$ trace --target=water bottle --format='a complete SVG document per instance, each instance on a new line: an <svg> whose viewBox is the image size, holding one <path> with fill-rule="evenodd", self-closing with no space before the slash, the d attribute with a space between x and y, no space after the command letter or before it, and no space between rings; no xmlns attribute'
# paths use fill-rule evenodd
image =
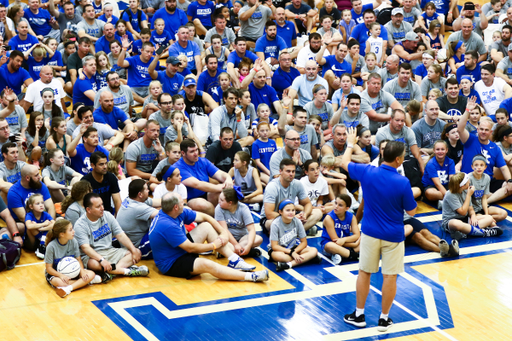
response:
<svg viewBox="0 0 512 341"><path fill-rule="evenodd" d="M3 233L5 234L2 234L1 239L4 239L9 240L10 239L8 234L7 233Z"/></svg>

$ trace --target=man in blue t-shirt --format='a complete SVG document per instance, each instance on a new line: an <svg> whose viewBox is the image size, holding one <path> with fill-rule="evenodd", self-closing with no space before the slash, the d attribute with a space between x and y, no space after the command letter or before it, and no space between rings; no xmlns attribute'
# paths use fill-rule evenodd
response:
<svg viewBox="0 0 512 341"><path fill-rule="evenodd" d="M218 97L219 94L217 89L220 85L218 81L218 75L223 72L218 69L218 59L214 54L206 56L205 62L207 69L201 73L197 82L197 90L209 93L212 97Z"/></svg>
<svg viewBox="0 0 512 341"><path fill-rule="evenodd" d="M158 64L159 66L160 55L156 55L156 56L151 63L148 69L148 73L153 80L158 80L162 85L162 92L170 94L172 96L177 95L182 86L184 81L184 77L178 73L178 69L181 64L180 60L174 56L169 56L166 61L166 70L162 71L155 71Z"/></svg>
<svg viewBox="0 0 512 341"><path fill-rule="evenodd" d="M50 15L49 11L41 8L39 8L39 0L28 0L28 7L24 11L24 18L29 22L30 26L36 35L38 39L42 40L49 37L56 38L59 42L60 31L59 27L55 19Z"/></svg>
<svg viewBox="0 0 512 341"><path fill-rule="evenodd" d="M188 20L186 13L182 10L177 7L177 0L165 0L165 7L157 10L153 16L151 22L151 29L154 29L154 21L159 18L162 18L165 22L165 29L173 34L177 33L180 26L187 24Z"/></svg>
<svg viewBox="0 0 512 341"><path fill-rule="evenodd" d="M297 45L297 35L295 27L294 22L286 20L286 16L284 8L278 7L280 8L276 8L275 15L275 21L277 25L277 35L282 38L285 42L287 48L293 47Z"/></svg>
<svg viewBox="0 0 512 341"><path fill-rule="evenodd" d="M235 70L244 57L248 58L254 63L258 58L258 56L252 52L247 50L247 42L245 38L241 37L237 37L235 40L235 50L230 53L228 57L227 64L227 71L231 78L233 84L236 88L240 88L240 83L239 78ZM267 63L263 63L262 66L265 71L266 75L270 79L271 71Z"/></svg>
<svg viewBox="0 0 512 341"><path fill-rule="evenodd" d="M202 35L206 34L207 31L212 28L213 24L211 18L213 13L215 9L215 4L213 1L205 0L196 0L198 1L191 2L188 7L187 12L188 21L192 22L196 28L197 34Z"/></svg>
<svg viewBox="0 0 512 341"><path fill-rule="evenodd" d="M39 168L33 165L25 164L21 170L21 179L11 187L7 195L8 207L13 218L19 223L24 223L26 214L25 205L28 198L33 194L39 193L43 195L44 205L47 212L55 219L55 215L56 213L54 204L51 198L50 193L46 185L41 182L41 176L39 172ZM19 231L23 234L23 231Z"/></svg>
<svg viewBox="0 0 512 341"><path fill-rule="evenodd" d="M25 21L20 21L17 27L18 35L14 36L9 40L9 44L12 50L17 50L23 52L29 51L31 47L39 43L39 40L34 36L28 33L28 23Z"/></svg>
<svg viewBox="0 0 512 341"><path fill-rule="evenodd" d="M373 12L373 9L379 7L382 1L383 0L376 0L375 3L368 3L364 5L362 4L362 0L353 0L352 3L352 7L353 7L351 11L352 19L357 23L355 24L360 24L364 22L363 17L363 13L367 10L372 10Z"/></svg>
<svg viewBox="0 0 512 341"><path fill-rule="evenodd" d="M382 273L384 278L382 288L382 309L377 328L380 332L386 331L393 325L393 321L388 317L396 292L396 284L397 274L404 271L404 230L403 217L404 211L411 216L415 215L417 207L410 184L409 179L397 173L397 168L402 165L405 155L405 144L397 141L389 141L384 150L383 161L381 167L375 167L371 165L351 162L353 147L357 143L356 128L349 128L349 133L347 137L347 147L342 159L342 168L346 170L352 179L360 181L363 191L363 198L365 206L365 216L362 222L360 247L359 272L356 287L356 310L351 314L344 315L344 322L359 327L366 327L364 310L370 286L371 274L379 271L379 262L382 255Z"/></svg>
<svg viewBox="0 0 512 341"><path fill-rule="evenodd" d="M369 27L371 23L376 22L376 16L372 9L363 11L363 16L364 22L355 26L351 34L350 39L354 39L359 42L360 46L366 46L366 42L369 37ZM388 41L388 32L386 28L381 24L381 34L379 35L383 40ZM360 51L360 55L364 57L365 55L365 50L363 47Z"/></svg>
<svg viewBox="0 0 512 341"><path fill-rule="evenodd" d="M466 51L464 57L464 65L458 68L456 72L456 77L459 84L461 83L462 77L466 75L471 77L473 84L480 80L481 80L481 68L478 62L478 55L477 51L473 50L471 51Z"/></svg>
<svg viewBox="0 0 512 341"><path fill-rule="evenodd" d="M86 125L82 125L78 134L67 147L68 154L71 159L71 167L77 172L83 175L88 174L92 169L90 158L92 153L99 151L104 153L107 156L109 152L104 147L99 145L98 130L92 126L87 127ZM82 139L84 143L79 143Z"/></svg>
<svg viewBox="0 0 512 341"><path fill-rule="evenodd" d="M328 82L329 86L332 90L336 90L340 88L340 79L342 74L347 73L352 74L352 65L343 59L347 56L348 52L348 47L345 43L341 42L338 45L334 55L329 55L324 57L324 53L327 46L332 42L332 38L330 38L325 40L316 56L316 60L318 64L322 66L323 78Z"/></svg>
<svg viewBox="0 0 512 341"><path fill-rule="evenodd" d="M292 67L292 58L289 52L286 51L281 53L279 57L279 66L274 72L272 79L272 86L275 90L279 99L282 99L283 94L284 90L288 89L292 84L294 79L301 75L298 69Z"/></svg>
<svg viewBox="0 0 512 341"><path fill-rule="evenodd" d="M264 70L258 70L258 72L253 72L251 71L244 81L251 82L248 87L249 91L251 95L251 101L255 108L257 109L259 105L263 103L268 105L273 114L274 118L277 119L282 111L282 107L278 97L275 89L266 83L266 75Z"/></svg>
<svg viewBox="0 0 512 341"><path fill-rule="evenodd" d="M229 247L229 233L213 217L185 208L183 200L177 192L166 193L162 198L162 209L153 220L149 230L149 238L155 262L158 268L164 275L189 279L194 276L204 273L209 273L218 278L228 280L242 280L258 282L269 280L268 269L252 273L243 273L255 270L255 266L249 265ZM227 268L210 260L198 257L200 253L212 251L213 249L229 259ZM185 228L185 224L200 223L189 234ZM248 254L242 250L241 254Z"/></svg>
<svg viewBox="0 0 512 341"><path fill-rule="evenodd" d="M260 59L265 60L269 58L271 59L271 64L274 65L278 63L277 59L279 56L280 51L287 49L285 41L281 37L277 36L277 24L273 21L268 21L265 26L266 30L266 34L261 37L256 41L255 50L256 54Z"/></svg>
<svg viewBox="0 0 512 341"><path fill-rule="evenodd" d="M233 183L231 177L226 173L220 170L205 158L199 157L198 148L196 142L190 139L187 139L181 142L180 146L182 158L173 165L180 170L182 178L182 182L187 188L187 204L191 209L214 216L214 210L218 202L219 195L224 187L232 187ZM209 178L213 178L219 182L218 184L213 184L209 182Z"/></svg>
<svg viewBox="0 0 512 341"><path fill-rule="evenodd" d="M97 52L102 51L106 53L108 55L111 51L110 46L109 46L112 41L116 40L115 35L115 28L113 24L111 23L106 23L104 27L103 28L103 36L98 39L95 44L95 51Z"/></svg>
<svg viewBox="0 0 512 341"><path fill-rule="evenodd" d="M119 56L117 63L119 67L127 68L128 81L127 85L132 89L134 100L143 105L145 99L149 94L149 83L152 81L148 71L149 66L153 60L154 47L151 42L145 42L142 46L140 55L126 58L126 52L130 47L131 44L128 40L128 38L123 38L122 41L123 48Z"/></svg>
<svg viewBox="0 0 512 341"><path fill-rule="evenodd" d="M21 93L21 89L22 85L29 86L33 81L29 74L25 69L21 68L24 60L23 53L19 51L11 51L8 63L1 66L0 69L0 89L4 89L7 87L11 89L19 96Z"/></svg>
<svg viewBox="0 0 512 341"><path fill-rule="evenodd" d="M285 11L286 15L288 19L295 19L295 23L299 33L307 33L311 32L312 27L315 22L315 17L317 16L318 12L310 7L310 6L302 2L302 0L292 0L290 5L286 6Z"/></svg>
<svg viewBox="0 0 512 341"><path fill-rule="evenodd" d="M185 55L187 58L187 68L198 77L202 70L201 54L199 47L196 43L188 39L189 37L189 29L185 26L181 26L178 31L177 35L179 39L168 49L169 56L173 56L177 57L180 55Z"/></svg>
<svg viewBox="0 0 512 341"><path fill-rule="evenodd" d="M94 100L96 93L98 89L96 79L96 60L94 56L89 55L83 58L83 73L85 77L84 79L78 78L73 88L73 103L82 102L85 106L90 106L94 105Z"/></svg>

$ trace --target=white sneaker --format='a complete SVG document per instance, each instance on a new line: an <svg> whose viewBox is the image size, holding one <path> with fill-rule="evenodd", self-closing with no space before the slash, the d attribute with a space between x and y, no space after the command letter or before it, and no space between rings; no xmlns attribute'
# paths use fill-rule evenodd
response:
<svg viewBox="0 0 512 341"><path fill-rule="evenodd" d="M71 293L71 289L70 291L69 286L65 286L67 287L58 287L56 290L57 294L62 298L63 298L70 294Z"/></svg>
<svg viewBox="0 0 512 341"><path fill-rule="evenodd" d="M269 277L269 271L267 270L261 270L263 271L258 271L251 274L251 280L254 282L259 282L268 281Z"/></svg>
<svg viewBox="0 0 512 341"><path fill-rule="evenodd" d="M337 265L341 264L342 260L342 258L339 254L335 254L333 255L332 255L331 259L334 264Z"/></svg>
<svg viewBox="0 0 512 341"><path fill-rule="evenodd" d="M238 258L238 260L234 261L235 262L229 261L228 266L229 267L237 270L246 271L246 272L255 270L256 266L251 265L245 262L242 258Z"/></svg>
<svg viewBox="0 0 512 341"><path fill-rule="evenodd" d="M94 279L88 284L97 284L102 283L102 279L101 276L97 275L95 275Z"/></svg>

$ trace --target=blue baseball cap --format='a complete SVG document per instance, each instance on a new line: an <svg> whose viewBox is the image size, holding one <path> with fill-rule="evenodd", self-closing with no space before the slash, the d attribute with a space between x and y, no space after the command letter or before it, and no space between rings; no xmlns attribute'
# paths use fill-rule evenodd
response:
<svg viewBox="0 0 512 341"><path fill-rule="evenodd" d="M187 87L191 85L197 85L196 80L193 78L187 78L184 82L184 86Z"/></svg>

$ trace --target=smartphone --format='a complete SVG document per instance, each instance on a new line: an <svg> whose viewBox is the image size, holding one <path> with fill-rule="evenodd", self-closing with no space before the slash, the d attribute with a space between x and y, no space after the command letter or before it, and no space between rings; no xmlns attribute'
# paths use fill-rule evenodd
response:
<svg viewBox="0 0 512 341"><path fill-rule="evenodd" d="M12 142L17 142L17 138L21 135L20 134L16 134L16 135L9 136L9 141Z"/></svg>
<svg viewBox="0 0 512 341"><path fill-rule="evenodd" d="M165 49L167 48L167 45L164 45L160 46L158 50L156 52L157 56L158 55L162 54Z"/></svg>

